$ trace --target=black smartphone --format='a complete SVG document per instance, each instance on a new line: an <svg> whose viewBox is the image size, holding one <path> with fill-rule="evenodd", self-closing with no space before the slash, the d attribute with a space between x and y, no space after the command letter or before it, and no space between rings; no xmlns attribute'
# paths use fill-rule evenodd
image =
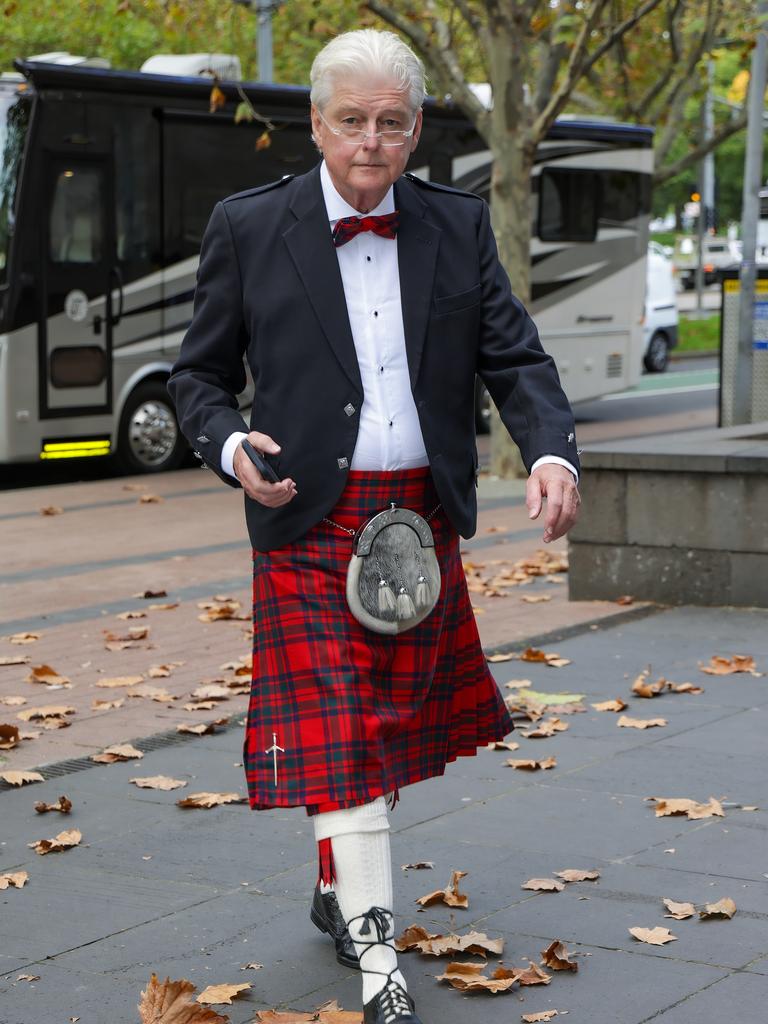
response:
<svg viewBox="0 0 768 1024"><path fill-rule="evenodd" d="M246 438L241 443L243 449L264 479L275 484L279 482L279 478L276 472L263 456L251 445Z"/></svg>

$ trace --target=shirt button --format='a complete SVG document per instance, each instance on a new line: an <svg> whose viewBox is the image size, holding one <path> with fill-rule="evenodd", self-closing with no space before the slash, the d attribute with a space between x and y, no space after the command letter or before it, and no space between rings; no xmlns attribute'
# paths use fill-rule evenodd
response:
<svg viewBox="0 0 768 1024"><path fill-rule="evenodd" d="M391 419L389 422L389 426L391 427L393 426L393 422Z"/></svg>
<svg viewBox="0 0 768 1024"><path fill-rule="evenodd" d="M374 317L378 317L378 311L374 311L373 313Z"/></svg>
<svg viewBox="0 0 768 1024"><path fill-rule="evenodd" d="M371 262L371 258L370 256L366 256L366 258L367 262Z"/></svg>
<svg viewBox="0 0 768 1024"><path fill-rule="evenodd" d="M382 373L384 372L384 367L382 366L379 367L379 372Z"/></svg>

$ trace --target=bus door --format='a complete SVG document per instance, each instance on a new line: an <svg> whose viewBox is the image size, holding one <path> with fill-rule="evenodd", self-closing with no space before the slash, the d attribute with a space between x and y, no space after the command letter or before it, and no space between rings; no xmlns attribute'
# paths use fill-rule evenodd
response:
<svg viewBox="0 0 768 1024"><path fill-rule="evenodd" d="M122 281L115 257L114 209L112 181L112 160L108 157L48 153L45 165L41 268L38 332L40 419L55 419L112 413L112 354L113 330L122 313ZM49 436L58 434L52 423Z"/></svg>

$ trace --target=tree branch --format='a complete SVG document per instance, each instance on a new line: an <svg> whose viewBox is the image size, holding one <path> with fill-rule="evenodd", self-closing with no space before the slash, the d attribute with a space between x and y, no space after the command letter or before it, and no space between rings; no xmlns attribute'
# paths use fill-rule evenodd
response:
<svg viewBox="0 0 768 1024"><path fill-rule="evenodd" d="M673 163L659 169L654 173L653 180L655 185L660 185L684 171L715 149L734 134L746 128L747 124L747 114L745 110L740 117L724 126L710 139L696 147L683 157Z"/></svg>

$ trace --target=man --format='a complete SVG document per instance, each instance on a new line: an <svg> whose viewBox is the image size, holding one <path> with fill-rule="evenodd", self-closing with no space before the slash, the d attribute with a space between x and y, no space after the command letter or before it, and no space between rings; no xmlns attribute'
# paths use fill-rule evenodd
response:
<svg viewBox="0 0 768 1024"><path fill-rule="evenodd" d="M498 262L486 205L477 197L403 175L421 132L424 79L422 62L392 33L366 30L338 36L317 56L311 72L312 132L323 162L311 173L231 197L215 207L203 244L193 319L169 385L184 432L206 463L228 483L245 489L247 525L254 550L254 663L244 760L251 807L304 806L312 817L320 856L320 877L312 903L311 920L335 939L338 961L363 971L364 1024L420 1024L395 953L391 868L385 795L395 804L400 786L443 773L446 763L510 732L512 724L482 654L459 557L459 537L475 533L477 459L474 434L474 378L479 372L531 471L526 497L531 518L538 516L546 496L545 542L563 536L578 515L577 460L573 420L554 368ZM421 624L397 637L370 631L351 616L344 590L353 534L364 520L394 502L429 519L443 583L438 604ZM244 388L243 353L256 384L249 431L237 411L236 395ZM274 483L258 472L241 445L245 436L278 475Z"/></svg>

